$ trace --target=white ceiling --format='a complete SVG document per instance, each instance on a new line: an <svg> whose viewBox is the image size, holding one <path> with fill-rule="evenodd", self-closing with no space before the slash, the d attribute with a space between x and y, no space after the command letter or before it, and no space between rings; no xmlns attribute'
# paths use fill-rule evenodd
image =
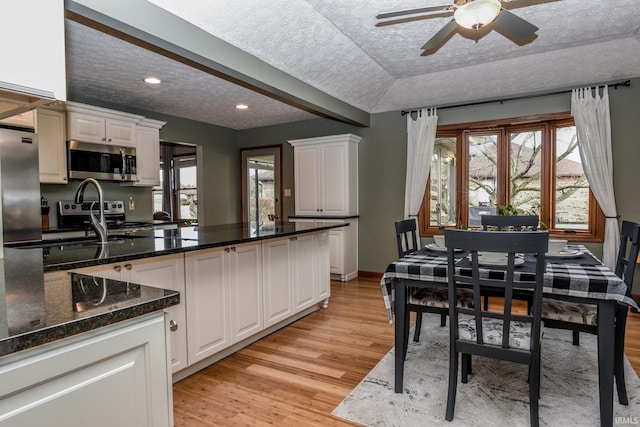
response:
<svg viewBox="0 0 640 427"><path fill-rule="evenodd" d="M452 18L447 16L376 28L376 15L385 12L446 4L451 0L193 0L148 0L160 7L299 80L365 112L374 113L426 106L442 106L565 89L577 86L616 81L640 76L640 0L562 0L542 3L538 0L518 0L509 5L511 12L539 27L537 39L521 47L494 30L476 41L456 34L434 55L421 56L421 46ZM236 129L245 129L310 119L316 115L240 86L68 19L67 24L67 63L68 99L85 102L100 101L154 111ZM151 73L165 82L158 87L149 87L141 79ZM238 103L248 103L250 110L238 111L233 107ZM512 8L525 1L532 6Z"/></svg>

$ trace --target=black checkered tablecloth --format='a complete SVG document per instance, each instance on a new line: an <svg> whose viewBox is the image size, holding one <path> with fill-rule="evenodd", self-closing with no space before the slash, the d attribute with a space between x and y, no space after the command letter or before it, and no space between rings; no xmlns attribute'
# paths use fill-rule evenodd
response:
<svg viewBox="0 0 640 427"><path fill-rule="evenodd" d="M607 267L602 264L587 248L581 245L571 246L567 249L581 250L582 255L574 258L554 258L548 257L544 282L544 295L561 295L582 298L591 303L598 299L613 300L637 308L635 301L627 296L627 285ZM432 251L426 248L422 248L418 251L408 255L390 264L385 272L381 281L382 291L390 323L393 319L393 300L394 296L393 279L400 278L442 284L447 284L447 258L446 253ZM517 268L516 279L526 280L525 275L532 274L534 262L525 258L525 263ZM468 265L466 254L461 253L456 269L464 270ZM500 266L483 269L485 275L492 271L500 271Z"/></svg>

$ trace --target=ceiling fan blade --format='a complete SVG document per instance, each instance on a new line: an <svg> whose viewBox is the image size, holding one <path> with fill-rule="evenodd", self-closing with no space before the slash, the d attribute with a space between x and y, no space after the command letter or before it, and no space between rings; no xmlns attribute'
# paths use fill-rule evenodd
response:
<svg viewBox="0 0 640 427"><path fill-rule="evenodd" d="M401 16L409 15L426 13L440 11L446 11L450 9L453 9L452 5L441 5L443 6L426 7L393 12L383 13L376 16L376 19L386 19Z"/></svg>
<svg viewBox="0 0 640 427"><path fill-rule="evenodd" d="M533 36L539 28L505 9L502 9L494 22L495 25L501 27L502 29L518 38L523 39Z"/></svg>
<svg viewBox="0 0 640 427"><path fill-rule="evenodd" d="M539 5L542 4L559 1L563 0L502 0L502 7L511 10L513 9Z"/></svg>
<svg viewBox="0 0 640 427"><path fill-rule="evenodd" d="M439 13L426 15L422 15L412 16L385 21L379 22L374 26L378 27L383 27L387 26L412 22L429 19L450 17L453 15L453 11L445 11Z"/></svg>
<svg viewBox="0 0 640 427"><path fill-rule="evenodd" d="M426 56L430 55L434 53L456 33L458 29L457 23L453 19L443 27L429 40L422 46L423 52L420 56Z"/></svg>

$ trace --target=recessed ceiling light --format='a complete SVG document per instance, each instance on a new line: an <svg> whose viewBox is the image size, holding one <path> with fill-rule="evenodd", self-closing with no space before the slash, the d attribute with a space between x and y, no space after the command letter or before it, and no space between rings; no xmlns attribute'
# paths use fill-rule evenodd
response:
<svg viewBox="0 0 640 427"><path fill-rule="evenodd" d="M237 109L244 110L249 108L248 105L244 104L238 104L234 107Z"/></svg>
<svg viewBox="0 0 640 427"><path fill-rule="evenodd" d="M161 82L161 80L155 77L148 77L144 79L145 82L151 84L160 84Z"/></svg>

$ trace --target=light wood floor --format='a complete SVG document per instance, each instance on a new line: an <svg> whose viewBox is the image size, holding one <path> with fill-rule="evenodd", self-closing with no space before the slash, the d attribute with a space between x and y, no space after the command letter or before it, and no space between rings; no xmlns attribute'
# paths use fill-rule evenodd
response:
<svg viewBox="0 0 640 427"><path fill-rule="evenodd" d="M358 278L346 283L332 282L332 295L328 309L318 311L179 382L174 385L174 418L176 427L189 426L351 426L355 424L331 416L331 412L349 393L393 346L393 325L389 325L377 279ZM630 313L627 326L626 353L636 372L640 373L640 314Z"/></svg>

